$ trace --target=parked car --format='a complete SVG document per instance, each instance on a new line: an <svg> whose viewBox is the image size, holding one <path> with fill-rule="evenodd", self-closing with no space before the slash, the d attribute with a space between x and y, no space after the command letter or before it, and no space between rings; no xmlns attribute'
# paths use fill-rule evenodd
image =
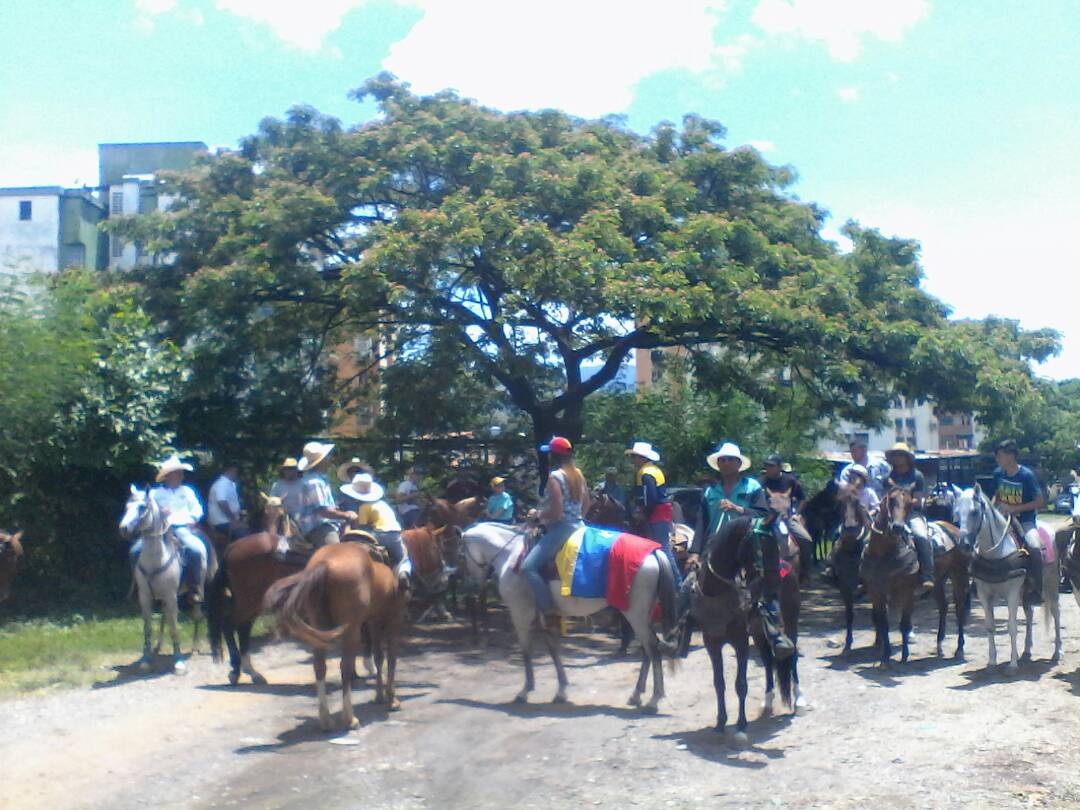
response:
<svg viewBox="0 0 1080 810"><path fill-rule="evenodd" d="M1072 484L1067 487L1063 488L1059 494L1055 497L1051 503L1051 510L1056 513L1063 514L1072 514L1074 499L1080 492L1080 485Z"/></svg>

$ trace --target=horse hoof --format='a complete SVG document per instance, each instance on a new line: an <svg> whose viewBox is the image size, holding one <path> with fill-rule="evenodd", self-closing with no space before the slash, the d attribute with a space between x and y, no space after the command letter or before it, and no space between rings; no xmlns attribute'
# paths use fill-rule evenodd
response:
<svg viewBox="0 0 1080 810"><path fill-rule="evenodd" d="M953 657L955 661L956 660L961 661L965 659L965 654L963 648L958 648L955 652Z"/></svg>
<svg viewBox="0 0 1080 810"><path fill-rule="evenodd" d="M570 703L565 693L559 691L554 697L552 702L555 704L565 704Z"/></svg>
<svg viewBox="0 0 1080 810"><path fill-rule="evenodd" d="M627 701L627 705L636 707L641 705L641 696L639 692L634 692Z"/></svg>
<svg viewBox="0 0 1080 810"><path fill-rule="evenodd" d="M808 708L809 702L805 695L799 694L796 699L794 705L795 710Z"/></svg>
<svg viewBox="0 0 1080 810"><path fill-rule="evenodd" d="M174 674L186 674L187 668L183 661L177 661L174 663L173 670Z"/></svg>
<svg viewBox="0 0 1080 810"><path fill-rule="evenodd" d="M230 671L228 675L229 684L234 686L238 684L240 676L239 672L234 671Z"/></svg>
<svg viewBox="0 0 1080 810"><path fill-rule="evenodd" d="M1019 668L1018 663L1014 662L1010 662L1007 666L1007 671L1010 675L1018 673Z"/></svg>
<svg viewBox="0 0 1080 810"><path fill-rule="evenodd" d="M328 732L332 730L332 724L330 718L328 714L324 715L320 714L319 721L319 725L322 731Z"/></svg>
<svg viewBox="0 0 1080 810"><path fill-rule="evenodd" d="M1055 651L1049 660L1052 665L1055 665L1061 662L1061 655L1059 651Z"/></svg>
<svg viewBox="0 0 1080 810"><path fill-rule="evenodd" d="M353 730L358 729L360 725L359 720L355 717L351 717L346 724L346 726L349 730Z"/></svg>
<svg viewBox="0 0 1080 810"><path fill-rule="evenodd" d="M513 703L518 704L526 704L528 700L527 694L523 692L518 694L513 698Z"/></svg>
<svg viewBox="0 0 1080 810"><path fill-rule="evenodd" d="M1025 651L1020 657L1020 661L1024 663L1031 663L1032 657L1030 651Z"/></svg>
<svg viewBox="0 0 1080 810"><path fill-rule="evenodd" d="M746 748L749 744L749 739L747 734L742 731L738 731L733 735L732 740L734 745L739 748Z"/></svg>
<svg viewBox="0 0 1080 810"><path fill-rule="evenodd" d="M643 705L640 710L642 714L649 715L656 715L658 712L658 705L652 703L648 703Z"/></svg>
<svg viewBox="0 0 1080 810"><path fill-rule="evenodd" d="M400 700L395 697L390 703L388 707L388 711L400 711L401 707Z"/></svg>

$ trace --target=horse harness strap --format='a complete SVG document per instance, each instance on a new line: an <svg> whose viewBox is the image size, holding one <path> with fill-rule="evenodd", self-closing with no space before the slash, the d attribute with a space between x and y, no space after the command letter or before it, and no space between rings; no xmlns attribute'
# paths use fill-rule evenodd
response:
<svg viewBox="0 0 1080 810"><path fill-rule="evenodd" d="M148 584L152 584L153 580L170 567L177 555L176 547L174 542L167 542L167 538L171 533L171 529L161 533L163 543L169 548L169 554L165 561L157 568L148 573L142 565L141 555L136 567L142 573Z"/></svg>

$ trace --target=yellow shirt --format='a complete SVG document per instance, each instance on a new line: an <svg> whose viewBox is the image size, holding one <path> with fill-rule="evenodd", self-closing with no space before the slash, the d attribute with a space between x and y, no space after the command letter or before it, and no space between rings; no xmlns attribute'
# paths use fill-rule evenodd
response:
<svg viewBox="0 0 1080 810"><path fill-rule="evenodd" d="M369 527L376 531L381 532L401 531L401 527L393 510L385 501L381 500L369 503L361 503L358 510L358 523L362 526Z"/></svg>

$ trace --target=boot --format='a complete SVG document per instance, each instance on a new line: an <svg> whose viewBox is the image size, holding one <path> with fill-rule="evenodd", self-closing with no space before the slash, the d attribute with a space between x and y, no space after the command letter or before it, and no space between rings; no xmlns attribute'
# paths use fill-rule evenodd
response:
<svg viewBox="0 0 1080 810"><path fill-rule="evenodd" d="M778 603L775 597L761 601L760 612L766 636L774 657L778 660L785 660L793 655L796 650L795 646L782 630L782 620Z"/></svg>

